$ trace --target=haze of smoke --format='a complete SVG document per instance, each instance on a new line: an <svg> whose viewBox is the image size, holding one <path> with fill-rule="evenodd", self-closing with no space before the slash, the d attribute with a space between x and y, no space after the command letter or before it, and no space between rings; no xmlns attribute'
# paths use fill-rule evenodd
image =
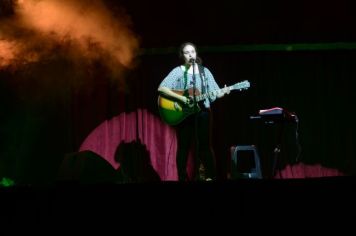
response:
<svg viewBox="0 0 356 236"><path fill-rule="evenodd" d="M14 14L0 21L0 69L6 67L16 68L22 65L38 61L50 59L59 55L68 59L79 65L84 65L94 60L98 60L107 67L110 72L116 75L120 74L123 68L131 67L139 46L138 38L131 31L129 17L122 12L120 15L114 15L113 12L109 11L101 1L97 0L18 0L15 5Z"/></svg>

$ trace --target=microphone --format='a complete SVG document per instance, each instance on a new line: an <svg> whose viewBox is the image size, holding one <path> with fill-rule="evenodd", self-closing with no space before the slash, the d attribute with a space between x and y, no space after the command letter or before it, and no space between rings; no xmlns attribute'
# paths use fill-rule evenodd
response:
<svg viewBox="0 0 356 236"><path fill-rule="evenodd" d="M188 60L190 61L188 62L195 63L195 59L193 58L192 58Z"/></svg>

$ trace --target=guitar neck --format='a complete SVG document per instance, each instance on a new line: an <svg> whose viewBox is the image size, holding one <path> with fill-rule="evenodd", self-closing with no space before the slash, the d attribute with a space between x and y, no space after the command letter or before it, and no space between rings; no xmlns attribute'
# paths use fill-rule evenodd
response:
<svg viewBox="0 0 356 236"><path fill-rule="evenodd" d="M205 100L205 99L213 96L218 96L216 95L220 93L224 90L222 89L218 89L204 94L199 94L201 95L196 96L196 101L199 102ZM234 86L228 86L229 89L232 90L234 89Z"/></svg>

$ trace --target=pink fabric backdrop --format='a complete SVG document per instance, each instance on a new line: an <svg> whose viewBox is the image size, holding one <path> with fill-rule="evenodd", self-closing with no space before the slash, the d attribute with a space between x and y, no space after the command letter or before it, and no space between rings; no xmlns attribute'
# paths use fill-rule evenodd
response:
<svg viewBox="0 0 356 236"><path fill-rule="evenodd" d="M144 144L149 152L152 166L163 180L177 180L177 175L175 159L176 147L177 149L175 132L171 127L163 123L160 118L153 115L145 109L139 109L135 112L123 113L109 120L107 120L102 123L89 134L82 144L79 151L90 150L105 158L116 170L120 165L114 160L114 156L116 149L121 142L128 142L133 141L137 138Z"/></svg>
<svg viewBox="0 0 356 236"><path fill-rule="evenodd" d="M344 174L338 170L336 169L324 167L319 164L312 165L308 165L303 163L299 163L292 165L288 165L283 169L276 172L275 178L279 179L292 178L302 178L321 177L342 176L344 176Z"/></svg>

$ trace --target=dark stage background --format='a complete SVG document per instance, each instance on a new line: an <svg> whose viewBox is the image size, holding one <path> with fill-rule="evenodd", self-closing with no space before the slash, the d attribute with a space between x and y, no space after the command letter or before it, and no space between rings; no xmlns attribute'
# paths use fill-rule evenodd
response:
<svg viewBox="0 0 356 236"><path fill-rule="evenodd" d="M140 51L135 60L135 66L129 69L125 68L121 80L112 80L99 60L92 64L84 74L77 74L76 67L63 56L56 57L13 70L0 69L0 105L1 109L0 126L0 177L12 178L19 183L51 183L57 180L59 171L65 159L77 155L88 136L102 124L123 114L135 114L133 127L120 137L128 143L137 138L141 141L132 148L147 148L155 173L148 176L159 175L161 180L175 179L174 166L170 161L170 167L165 167L164 154L168 144L164 144L170 128L159 122L156 102L158 84L178 62L177 48L182 42L189 41L197 44L204 63L212 72L220 86L233 84L243 80L249 80L252 88L241 92L233 91L230 95L215 102L213 106L214 122L213 126L214 138L213 143L216 155L219 178L225 180L229 170L230 146L240 144L255 144L259 148L265 176L270 177L274 145L281 140L282 150L278 163L278 170L283 170L288 166L300 165L311 166L315 165L334 170L336 174L354 175L356 171L355 146L354 93L356 70L355 32L354 27L355 18L347 1L319 4L306 1L288 5L280 2L260 1L221 1L217 4L194 1L147 1L105 1L115 13L124 10L131 20L130 26L140 41ZM258 110L276 106L282 107L296 113L299 119L298 131L295 123L286 123L282 132L279 125L270 126L248 119L252 115L256 115ZM113 165L113 144L92 143L87 145L93 151L98 150L111 154L104 158L102 153L80 154L94 158L103 158ZM5 18L12 13L3 2L1 16ZM323 176L321 171L315 173L303 176ZM102 169L109 172L111 167L104 164ZM298 152L297 141L299 141L302 149ZM142 130L152 131L152 135L142 132ZM102 177L97 178L116 178L109 175ZM296 140L296 130L300 136Z"/></svg>

